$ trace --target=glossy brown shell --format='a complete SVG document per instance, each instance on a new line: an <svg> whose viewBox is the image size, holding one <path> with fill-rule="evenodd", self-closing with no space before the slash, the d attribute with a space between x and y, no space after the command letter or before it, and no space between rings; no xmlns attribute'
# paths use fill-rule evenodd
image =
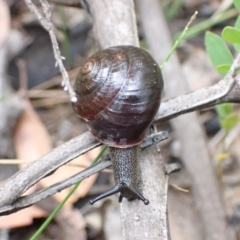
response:
<svg viewBox="0 0 240 240"><path fill-rule="evenodd" d="M88 59L80 70L76 79L75 86L75 90L77 94L78 101L73 103L73 107L78 116L84 119L88 122L89 129L98 140L110 146L122 148L133 146L139 144L143 139L146 133L148 127L151 123L159 107L160 103L161 92L163 88L163 84L162 75L158 65L154 60L149 53L142 49L131 46L118 46L106 49L95 54Z"/></svg>

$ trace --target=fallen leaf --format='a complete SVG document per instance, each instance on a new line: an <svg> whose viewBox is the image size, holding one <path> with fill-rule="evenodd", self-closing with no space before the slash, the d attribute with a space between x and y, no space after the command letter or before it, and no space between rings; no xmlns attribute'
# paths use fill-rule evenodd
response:
<svg viewBox="0 0 240 240"><path fill-rule="evenodd" d="M33 160L37 159L45 154L50 151L51 151L52 147L51 139L46 128L41 121L41 120L31 105L27 100L25 109L16 127L14 135L15 152L18 159ZM22 168L27 164L22 164L21 167Z"/></svg>
<svg viewBox="0 0 240 240"><path fill-rule="evenodd" d="M16 154L18 158L26 160L34 160L40 157L48 152L52 149L51 139L45 127L41 121L39 117L29 102L26 102L26 109L23 114L16 130L17 133L14 138L15 142ZM84 169L78 167L72 166L63 166L51 175L41 180L38 184L43 188L49 187L57 182L61 181L79 172ZM69 199L67 203L72 203L77 202L78 198L83 197L87 194L94 183L98 174L96 174L84 180L79 187L75 192ZM79 164L85 166L89 166L93 160L97 155L100 150L99 148L91 151L84 155L77 158L70 163L75 164ZM58 201L62 201L65 197L69 191L69 189L66 189L61 192L52 196ZM29 194L29 191L32 191L32 188L25 193ZM22 164L21 168L25 166L27 164Z"/></svg>
<svg viewBox="0 0 240 240"><path fill-rule="evenodd" d="M53 184L69 177L73 175L78 173L83 170L83 168L72 166L64 166L59 169L52 175L40 181L41 186L45 188ZM78 188L70 198L69 197L68 203L72 203L76 202L79 198L86 196L89 191L96 180L97 174L95 174L88 178L83 180L82 182ZM81 165L86 166L90 166L93 160L98 154L101 148L97 148L79 157L72 161L71 160L71 164ZM53 196L57 201L62 201L68 193L69 192L69 188L58 193Z"/></svg>
<svg viewBox="0 0 240 240"><path fill-rule="evenodd" d="M25 100L25 108L16 126L13 137L15 150L17 158L22 158L26 160L34 160L40 157L52 149L52 145L50 137L45 127L42 123L39 117L34 110L29 102L30 101ZM33 218L46 217L47 213L35 205L20 211L7 216L0 217L0 228L11 228L29 225L32 223ZM37 184L28 190L24 195L26 195L34 192L37 186ZM23 164L19 167L23 167L27 164Z"/></svg>
<svg viewBox="0 0 240 240"><path fill-rule="evenodd" d="M32 106L30 102L26 100L25 104L25 108L16 126L14 134L14 141L16 156L19 159L23 159L26 161L31 161L39 158L51 150L52 148L51 138L46 128ZM26 209L24 209L16 213L6 216L0 218L0 228L12 228L31 224L33 218L45 217L48 214L35 205ZM81 171L83 168L72 166L63 166L50 176L47 177L24 193L24 195L30 194L36 190L36 188L44 188L63 180ZM68 202L70 205L81 197L85 196L96 180L97 175L94 175L83 181L78 189L71 197ZM75 159L70 163L78 165L89 166L94 158L96 157L100 150L101 149L94 149L86 154ZM69 189L67 189L53 196L58 201L62 201L68 193ZM20 168L24 168L27 164L20 164Z"/></svg>
<svg viewBox="0 0 240 240"><path fill-rule="evenodd" d="M48 215L46 212L39 208L34 206L31 206L31 207L24 209L10 215L0 217L0 229L4 229L15 228L32 224L34 218L48 217L46 216Z"/></svg>

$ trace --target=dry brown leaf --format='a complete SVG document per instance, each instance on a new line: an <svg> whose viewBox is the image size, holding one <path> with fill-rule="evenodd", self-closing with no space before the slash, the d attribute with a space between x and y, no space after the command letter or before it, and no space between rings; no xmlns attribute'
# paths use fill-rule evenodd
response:
<svg viewBox="0 0 240 240"><path fill-rule="evenodd" d="M59 169L52 175L40 181L41 186L46 187L50 186L51 185L75 174L79 172L84 169L78 167L72 166L64 166ZM75 192L70 198L67 203L73 203L77 201L80 197L84 197L89 191L92 186L96 180L97 174L94 175L88 178L83 181ZM100 150L99 148L98 148L91 151L84 155L79 157L72 161L70 162L73 164L87 166L89 166L93 160L98 154ZM65 197L69 191L69 189L66 189L56 194L53 197L58 201L62 201Z"/></svg>
<svg viewBox="0 0 240 240"><path fill-rule="evenodd" d="M26 101L25 109L16 127L14 135L14 142L16 154L17 158L31 161L37 159L45 154L50 151L51 151L52 147L51 139L44 125L35 111L29 101ZM0 228L9 228L22 226L31 224L33 218L41 217L45 217L47 215L46 212L35 206L30 207L30 208L22 210L18 212L5 217L0 217ZM78 167L72 166L63 166L50 176L40 181L37 185L29 189L24 195L34 192L37 187L47 187L59 181L61 181L81 171L83 169ZM68 204L75 202L78 198L86 195L91 187L94 183L96 178L96 174L82 182L81 186L78 189L70 199ZM80 164L88 167L99 152L99 149L94 149L89 153L74 160L73 163ZM69 190L67 189L57 194L53 197L58 201L61 201L66 195ZM24 168L25 164L21 164L19 168Z"/></svg>
<svg viewBox="0 0 240 240"><path fill-rule="evenodd" d="M24 209L20 211L7 216L1 216L0 219L0 229L5 229L14 228L18 227L25 226L32 224L33 217L34 218L36 218L47 217L47 213L38 207L32 206L31 207Z"/></svg>
<svg viewBox="0 0 240 240"><path fill-rule="evenodd" d="M45 127L42 123L39 117L29 102L26 102L26 108L16 129L16 133L14 138L17 157L21 159L30 160L36 159L40 157L51 150L52 146L50 137ZM44 188L63 180L81 171L82 169L78 167L67 166L63 166L50 176L44 179L39 182L40 186ZM95 181L97 174L83 181L81 185L69 200L70 203L75 202L78 198L86 195L91 187ZM72 163L80 164L88 167L99 152L99 149L94 149L88 153L72 161ZM53 196L57 201L61 201L65 197L69 190L67 189ZM32 188L27 192L29 195L29 191L33 191ZM20 165L23 167L24 165Z"/></svg>
<svg viewBox="0 0 240 240"><path fill-rule="evenodd" d="M18 126L17 130L18 134L16 134L15 139L15 144L17 157L21 159L30 160L36 159L40 157L51 150L52 146L50 137L45 127L42 123L38 116L29 102L26 105L26 109L21 119L21 123ZM82 169L78 167L67 166L63 166L50 176L40 181L39 183L42 188L45 188L56 183L65 179L81 171ZM72 203L76 201L79 197L84 197L95 182L97 175L95 175L88 178L82 182L80 186L71 197L68 201L68 203ZM94 158L96 157L99 152L99 149L95 149L78 158L71 162L72 163L80 164L85 166L89 166ZM62 201L67 194L70 189L66 189L61 192L54 195L53 197L58 201ZM27 192L27 194L34 189L30 188Z"/></svg>
<svg viewBox="0 0 240 240"><path fill-rule="evenodd" d="M25 104L25 108L16 126L14 134L14 145L17 158L22 158L26 160L31 160L36 159L40 157L52 149L51 140L45 127L36 113L29 102L26 99ZM33 218L46 217L47 213L38 207L32 206L28 208L12 214L8 216L4 216L0 218L0 228L10 228L23 226L28 225L32 223ZM37 186L32 186L25 194L33 193Z"/></svg>
<svg viewBox="0 0 240 240"><path fill-rule="evenodd" d="M37 159L45 154L51 150L52 146L51 139L45 127L41 121L39 117L31 105L27 100L26 102L26 106L24 111L16 127L14 138L15 149L17 158L22 159L29 160L33 160ZM25 167L22 164L21 167Z"/></svg>

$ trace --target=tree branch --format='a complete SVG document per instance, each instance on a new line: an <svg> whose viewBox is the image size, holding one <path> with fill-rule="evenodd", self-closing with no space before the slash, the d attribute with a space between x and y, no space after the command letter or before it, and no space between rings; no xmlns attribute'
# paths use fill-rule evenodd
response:
<svg viewBox="0 0 240 240"><path fill-rule="evenodd" d="M22 192L16 192L16 200L9 204L6 204L2 207L0 207L0 215L4 215L9 214L30 206L35 203L36 203L69 187L90 176L112 165L110 160L109 162L110 157L107 155L104 159L96 164L85 169L79 173L72 176L64 180L32 194L22 197L21 196ZM150 135L145 138L141 145L141 149L144 149L154 144L156 144L168 138L168 133L165 131L156 133ZM42 162L42 166L46 163L46 159L52 159L52 165L53 167L52 171L59 168L59 166L54 166L58 164L62 165L70 161L64 158L59 161L59 158L51 152L42 158L37 160L37 162ZM74 154L82 155L84 151L88 151L90 148L95 147L94 142L86 146L82 149L77 149ZM26 186L25 192L32 184L32 181L31 184L26 185L21 183L17 185L17 189L14 189L14 192ZM67 150L67 146L62 145L58 147L57 153L61 154ZM21 177L26 175L25 171L29 172L31 168L26 168L21 171ZM43 176L42 172L39 175L42 177L38 181L45 177ZM34 168L39 165L33 164L35 166L31 166ZM171 166L175 169L179 166ZM11 192L7 194L12 196ZM80 139L77 137L76 142Z"/></svg>
<svg viewBox="0 0 240 240"><path fill-rule="evenodd" d="M63 165L80 155L85 153L90 150L96 147L101 145L98 141L93 138L90 132L87 132L63 144L41 158L35 161L28 165L23 169L18 172L1 185L0 190L0 207L2 207L11 203L12 203L19 197L28 189L33 185L39 181L44 177L50 174Z"/></svg>
<svg viewBox="0 0 240 240"><path fill-rule="evenodd" d="M217 83L215 85L195 91L163 102L154 120L155 122L169 120L183 114L203 109L214 106L218 104L229 102L238 103L240 102L240 75L233 76L229 73L227 76ZM232 66L236 70L239 64L240 53L237 58L234 62Z"/></svg>
<svg viewBox="0 0 240 240"><path fill-rule="evenodd" d="M58 192L59 192L64 189L70 187L80 181L112 165L110 159L105 161L101 161L92 166L69 178L61 182L55 184L45 189L39 191L27 196L24 196L19 198L15 201L0 208L0 216L9 214L30 206Z"/></svg>

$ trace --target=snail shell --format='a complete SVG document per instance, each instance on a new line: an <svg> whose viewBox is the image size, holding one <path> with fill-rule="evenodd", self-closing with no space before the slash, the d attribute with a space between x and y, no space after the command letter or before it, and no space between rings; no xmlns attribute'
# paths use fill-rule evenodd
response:
<svg viewBox="0 0 240 240"><path fill-rule="evenodd" d="M163 88L163 84L162 75L158 65L148 52L142 49L132 46L116 46L98 52L88 59L78 73L74 88L77 95L78 101L72 105L77 114L88 122L89 129L96 139L112 147L125 148L137 145L142 141L146 133L148 127L151 123L160 105L161 92Z"/></svg>

